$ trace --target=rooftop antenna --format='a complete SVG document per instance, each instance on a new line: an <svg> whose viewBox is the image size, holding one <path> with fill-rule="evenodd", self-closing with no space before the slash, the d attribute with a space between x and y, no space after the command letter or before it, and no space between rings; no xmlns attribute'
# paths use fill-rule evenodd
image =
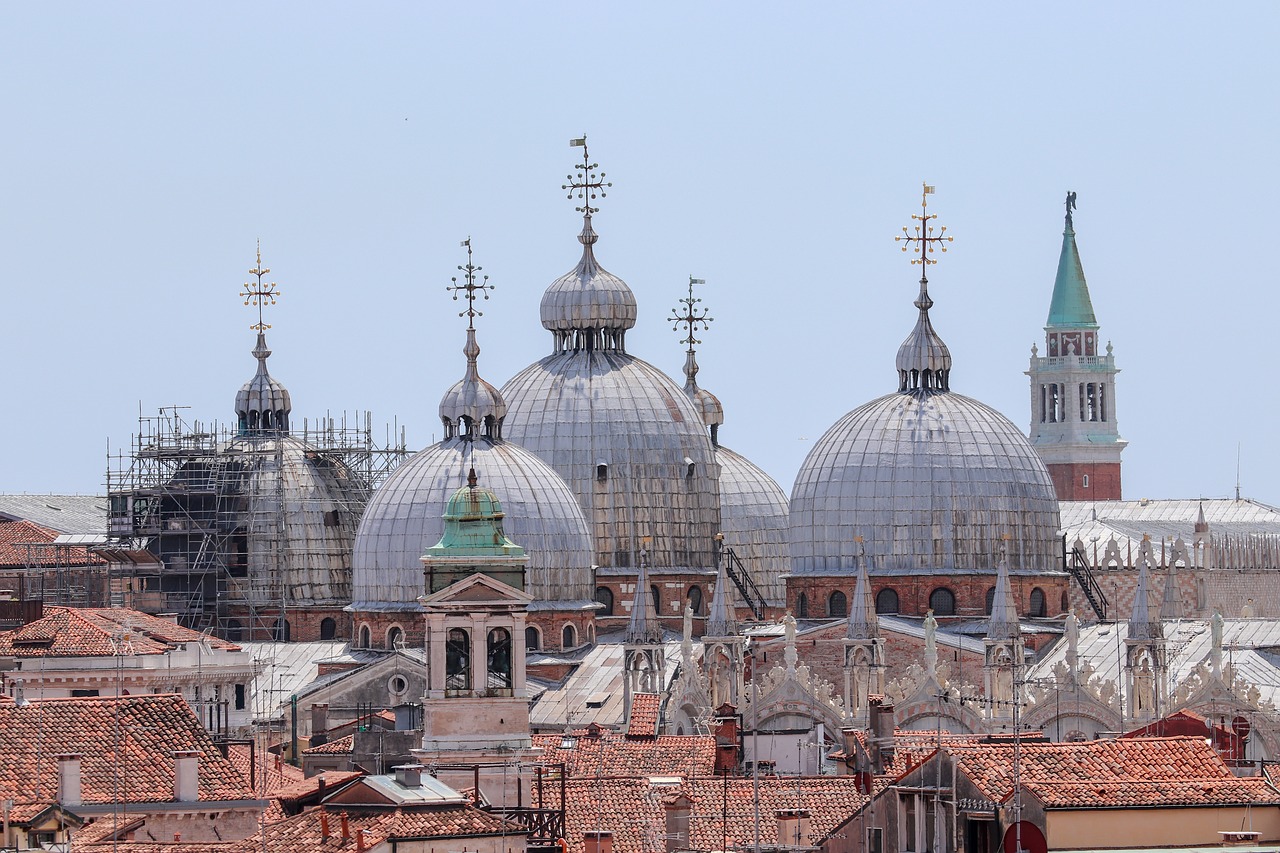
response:
<svg viewBox="0 0 1280 853"><path fill-rule="evenodd" d="M1237 502L1241 500L1241 488L1240 484L1241 474L1241 443L1238 442L1237 449L1236 483L1235 488L1235 499Z"/></svg>

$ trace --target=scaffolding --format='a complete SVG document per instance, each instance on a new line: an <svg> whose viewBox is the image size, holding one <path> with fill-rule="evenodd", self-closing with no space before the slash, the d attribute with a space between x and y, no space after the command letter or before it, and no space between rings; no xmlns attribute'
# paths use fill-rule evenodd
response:
<svg viewBox="0 0 1280 853"><path fill-rule="evenodd" d="M126 581L113 587L125 591L126 605L148 612L174 614L182 624L197 630L212 630L229 639L289 639L288 614L293 609L350 599L351 553L357 523L373 490L409 455L402 426L388 425L383 443L376 442L369 412L303 421L302 431L287 436L271 432L243 433L183 418L183 407L166 406L154 416L139 415L139 426L127 451L108 452L107 490L109 505L106 543L97 550ZM152 562L128 558L142 551L155 556Z"/></svg>

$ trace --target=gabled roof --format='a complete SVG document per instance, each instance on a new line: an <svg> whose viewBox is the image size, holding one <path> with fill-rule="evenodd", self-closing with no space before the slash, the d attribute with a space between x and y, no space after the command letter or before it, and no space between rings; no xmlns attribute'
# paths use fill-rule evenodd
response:
<svg viewBox="0 0 1280 853"><path fill-rule="evenodd" d="M1226 805L1280 803L1280 794L1262 778L1237 778L1213 749L1200 737L1110 739L1072 743L1022 743L1020 760L1022 785L1036 795L1047 808L1116 808L1141 806ZM953 756L957 767L987 798L1000 803L1013 793L1013 742L943 747Z"/></svg>
<svg viewBox="0 0 1280 853"><path fill-rule="evenodd" d="M102 565L106 562L83 547L71 546L57 548L51 547L59 537L59 533L53 529L25 520L0 519L0 566L12 566L17 567L62 565L67 566Z"/></svg>
<svg viewBox="0 0 1280 853"><path fill-rule="evenodd" d="M579 730L567 735L533 735L534 746L542 749L544 758L551 762L564 762L566 775L570 778L634 777L666 776L697 777L714 774L715 764L715 737L708 735L666 735L642 738L629 737L597 726Z"/></svg>
<svg viewBox="0 0 1280 853"><path fill-rule="evenodd" d="M58 789L57 754L81 754L82 801L86 804L172 802L174 797L173 752L180 750L199 751L199 797L206 801L255 799L253 793L237 768L223 756L182 696L170 694L112 698L102 697L40 700L21 705L0 705L0 765L6 769L0 776L0 799L11 798L18 802L56 800Z"/></svg>
<svg viewBox="0 0 1280 853"><path fill-rule="evenodd" d="M630 712L626 733L628 737L636 738L656 736L662 703L662 696L655 693L634 693L632 697Z"/></svg>
<svg viewBox="0 0 1280 853"><path fill-rule="evenodd" d="M0 655L10 655L21 658L87 657L112 656L126 648L128 654L143 655L164 654L188 643L206 643L210 648L228 651L240 651L240 646L178 625L172 621L134 610L119 608L78 608L50 607L42 618L12 631L0 632Z"/></svg>

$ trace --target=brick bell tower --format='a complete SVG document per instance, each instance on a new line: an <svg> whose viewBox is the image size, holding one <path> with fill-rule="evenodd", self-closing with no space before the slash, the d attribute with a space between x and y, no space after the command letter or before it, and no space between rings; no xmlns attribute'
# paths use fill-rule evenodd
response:
<svg viewBox="0 0 1280 853"><path fill-rule="evenodd" d="M1115 379L1117 372L1110 342L1100 355L1098 327L1077 248L1072 216L1077 193L1067 194L1063 241L1045 333L1045 356L1033 344L1029 370L1032 412L1030 438L1052 477L1059 500L1119 500L1121 496L1121 454L1127 442L1119 436L1116 417Z"/></svg>

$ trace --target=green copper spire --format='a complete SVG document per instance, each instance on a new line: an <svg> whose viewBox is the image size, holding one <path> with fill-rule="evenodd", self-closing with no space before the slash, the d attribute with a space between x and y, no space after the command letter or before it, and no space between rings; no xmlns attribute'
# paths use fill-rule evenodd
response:
<svg viewBox="0 0 1280 853"><path fill-rule="evenodd" d="M1097 324L1076 242L1071 211L1075 208L1076 192L1069 192L1066 201L1067 208L1062 248L1047 323L1048 327L1097 328Z"/></svg>
<svg viewBox="0 0 1280 853"><path fill-rule="evenodd" d="M469 471L468 484L457 490L447 503L444 515L445 529L440 541L428 549L422 559L427 570L429 592L435 592L478 571L517 589L524 590L524 567L528 560L524 550L506 537L502 525L503 513L499 500L492 491L478 487L475 468Z"/></svg>

